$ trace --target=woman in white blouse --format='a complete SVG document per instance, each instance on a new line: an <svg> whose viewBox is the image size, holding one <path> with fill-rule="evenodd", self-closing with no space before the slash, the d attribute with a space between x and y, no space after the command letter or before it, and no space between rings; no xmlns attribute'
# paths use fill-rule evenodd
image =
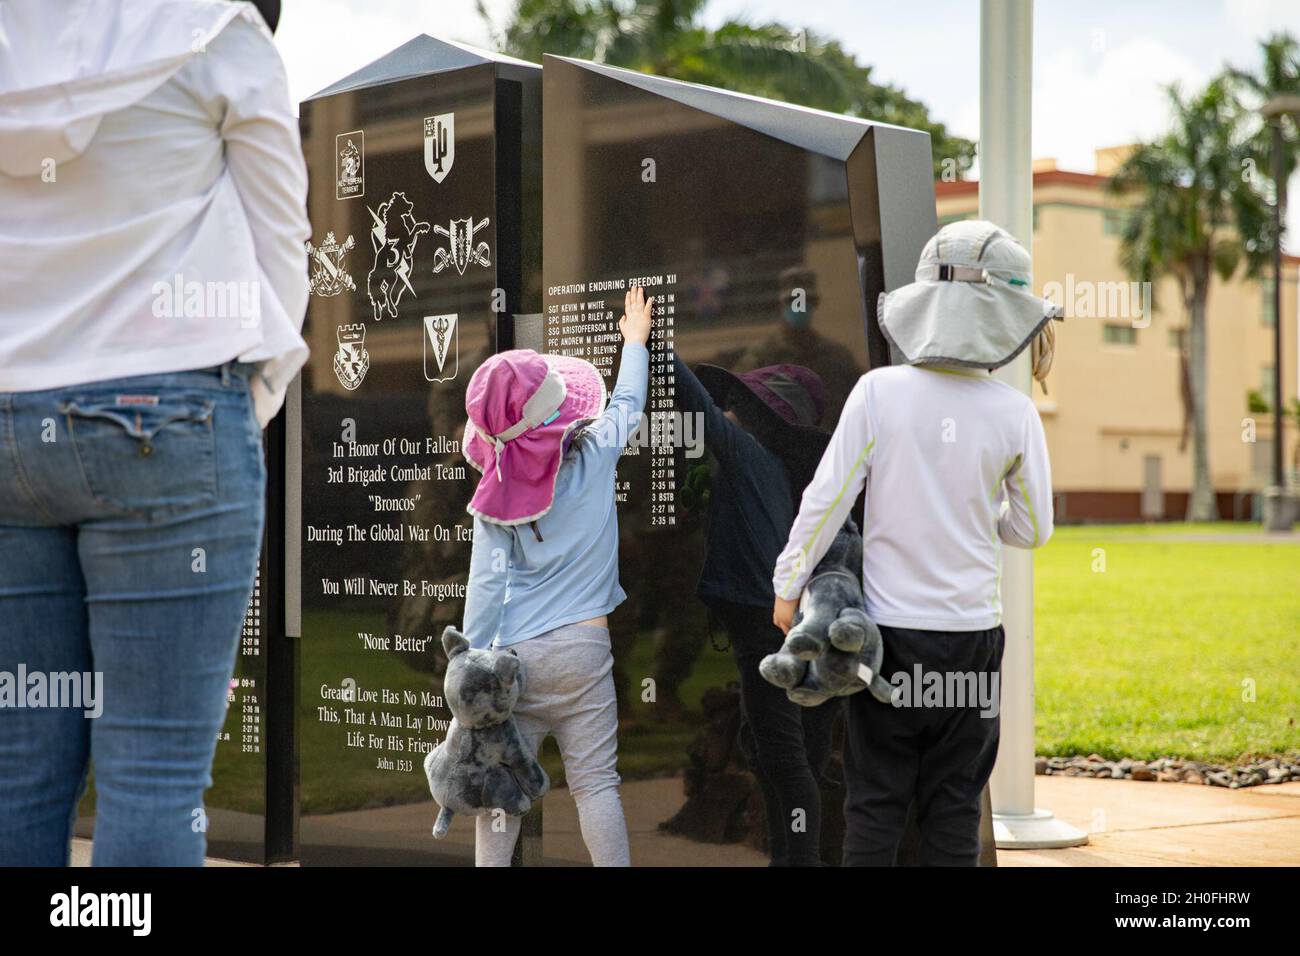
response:
<svg viewBox="0 0 1300 956"><path fill-rule="evenodd" d="M306 177L295 117L269 27L279 8L218 0L3 0L0 4L0 766L0 865L65 864L78 800L92 766L97 790L94 850L95 865L199 865L205 851L203 799L260 548L265 477L260 434L307 355L300 331L308 294L304 254Z"/></svg>

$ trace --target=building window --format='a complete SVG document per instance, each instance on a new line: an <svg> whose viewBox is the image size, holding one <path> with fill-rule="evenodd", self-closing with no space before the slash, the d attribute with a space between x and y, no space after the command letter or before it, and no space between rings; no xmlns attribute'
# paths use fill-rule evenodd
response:
<svg viewBox="0 0 1300 956"><path fill-rule="evenodd" d="M1106 209L1104 213L1103 221L1104 235L1122 236L1128 216L1127 210L1113 209Z"/></svg>
<svg viewBox="0 0 1300 956"><path fill-rule="evenodd" d="M1252 471L1256 481L1262 481L1272 474L1272 439L1260 437L1251 445Z"/></svg>
<svg viewBox="0 0 1300 956"><path fill-rule="evenodd" d="M1168 343L1169 347L1181 352L1184 346L1186 329L1168 329Z"/></svg>
<svg viewBox="0 0 1300 956"><path fill-rule="evenodd" d="M1261 323L1266 326L1272 326L1274 322L1273 297L1273 283L1271 278L1261 278L1259 282L1260 296L1260 315Z"/></svg>
<svg viewBox="0 0 1300 956"><path fill-rule="evenodd" d="M1274 392L1276 380L1275 368L1272 366L1261 366L1260 385L1260 390L1265 402L1272 403L1274 396Z"/></svg>
<svg viewBox="0 0 1300 956"><path fill-rule="evenodd" d="M1136 344L1136 329L1131 325L1125 325L1108 323L1103 326L1103 341L1107 344L1116 345L1131 346Z"/></svg>

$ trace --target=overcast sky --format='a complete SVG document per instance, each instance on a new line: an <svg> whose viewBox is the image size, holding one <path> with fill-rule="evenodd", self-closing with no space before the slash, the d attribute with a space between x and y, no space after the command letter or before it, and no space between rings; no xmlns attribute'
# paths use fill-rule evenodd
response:
<svg viewBox="0 0 1300 956"><path fill-rule="evenodd" d="M1038 0L1035 13L1033 156L1055 158L1063 169L1094 171L1094 149L1157 136L1168 117L1162 85L1177 81L1190 88L1203 83L1225 63L1256 68L1259 38L1284 28L1300 36L1300 0ZM712 0L705 15L711 25L733 16L759 23L774 20L834 37L874 68L875 78L901 87L959 136L978 138L978 0L924 0L920 3L873 0ZM284 0L284 14L276 40L287 65L292 95L301 100L421 32L488 46L488 33L471 0ZM484 0L498 25L515 5L514 0Z"/></svg>

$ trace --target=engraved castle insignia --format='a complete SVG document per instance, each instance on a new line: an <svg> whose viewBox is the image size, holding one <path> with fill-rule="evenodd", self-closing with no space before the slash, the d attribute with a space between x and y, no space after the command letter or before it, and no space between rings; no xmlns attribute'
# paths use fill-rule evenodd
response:
<svg viewBox="0 0 1300 956"><path fill-rule="evenodd" d="M424 118L424 151L425 167L431 177L438 183L442 183L451 170L455 155L455 136L454 113L446 113Z"/></svg>
<svg viewBox="0 0 1300 956"><path fill-rule="evenodd" d="M444 382L455 378L458 370L458 314L453 314L425 316L423 321L426 334L424 341L424 376L428 382Z"/></svg>
<svg viewBox="0 0 1300 956"><path fill-rule="evenodd" d="M336 136L336 199L356 198L364 195L364 133L361 129Z"/></svg>
<svg viewBox="0 0 1300 956"><path fill-rule="evenodd" d="M304 244L311 263L310 288L312 294L323 296L336 296L345 291L355 291L356 286L352 278L345 269L344 259L355 243L350 234L342 245L336 241L335 235L331 230L320 247L315 247L309 240Z"/></svg>
<svg viewBox="0 0 1300 956"><path fill-rule="evenodd" d="M345 389L354 390L360 385L369 367L369 357L365 345L365 326L359 323L340 326L337 331L338 350L334 357L333 367L339 381Z"/></svg>
<svg viewBox="0 0 1300 956"><path fill-rule="evenodd" d="M419 236L429 231L431 225L415 218L412 204L402 192L394 192L387 201L379 205L378 211L366 207L373 220L371 235L374 254L374 264L367 278L367 290L372 305L373 317L377 322L385 317L396 317L398 305L405 292L415 293L410 280L413 270L414 251Z"/></svg>
<svg viewBox="0 0 1300 956"><path fill-rule="evenodd" d="M434 264L434 274L440 273L449 265L454 266L460 275L464 275L467 267L472 263L482 267L491 267L490 250L487 242L481 241L475 246L473 242L474 234L488 225L490 219L486 217L475 225L471 218L450 221L449 229L436 225L433 230L448 239L448 249L435 249Z"/></svg>

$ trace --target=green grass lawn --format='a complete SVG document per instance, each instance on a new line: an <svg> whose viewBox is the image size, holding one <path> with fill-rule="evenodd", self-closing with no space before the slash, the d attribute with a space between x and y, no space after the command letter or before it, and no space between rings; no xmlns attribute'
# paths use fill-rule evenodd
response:
<svg viewBox="0 0 1300 956"><path fill-rule="evenodd" d="M1276 754L1300 751L1300 545L1243 542L1179 541L1180 535L1248 531L1252 525L1161 525L1157 526L1081 526L1061 528L1035 559L1036 740L1038 752L1050 755L1098 753L1105 757L1177 755L1194 759L1227 762L1252 754Z"/></svg>

